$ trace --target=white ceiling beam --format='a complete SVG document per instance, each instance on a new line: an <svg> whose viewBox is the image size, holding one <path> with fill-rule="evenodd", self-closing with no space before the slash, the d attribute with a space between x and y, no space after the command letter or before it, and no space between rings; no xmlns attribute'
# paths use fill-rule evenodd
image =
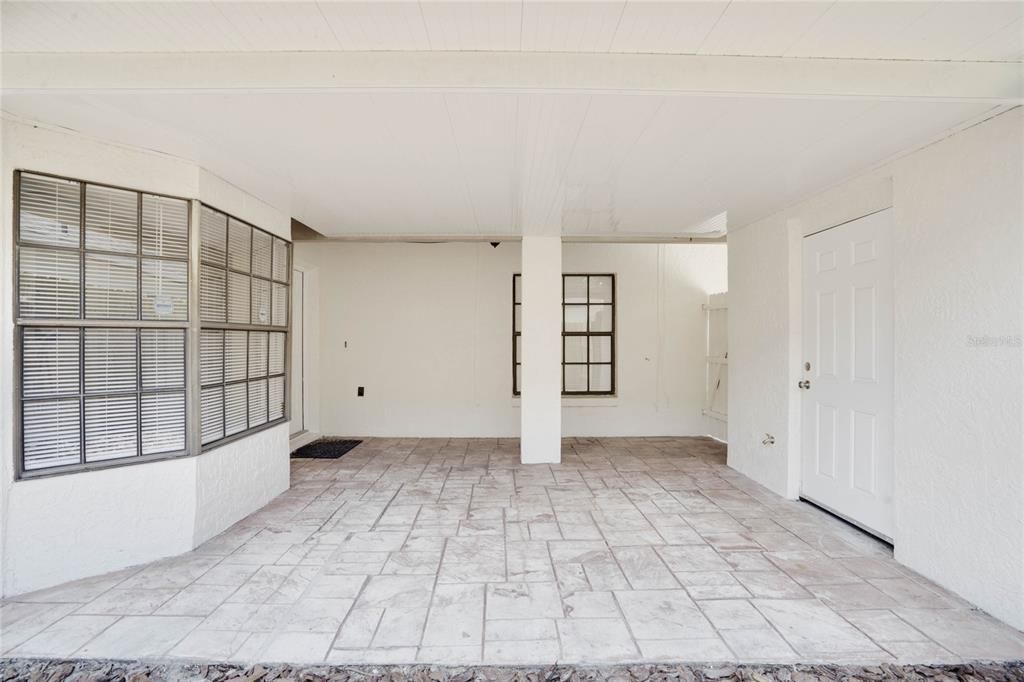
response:
<svg viewBox="0 0 1024 682"><path fill-rule="evenodd" d="M730 95L804 98L966 101L1017 104L1024 102L1024 64L997 62L945 62L933 61L638 54L527 53L499 52L279 52L271 53L5 53L1 78L4 93L37 92L315 92L396 90L600 93L643 93L724 96Z"/></svg>

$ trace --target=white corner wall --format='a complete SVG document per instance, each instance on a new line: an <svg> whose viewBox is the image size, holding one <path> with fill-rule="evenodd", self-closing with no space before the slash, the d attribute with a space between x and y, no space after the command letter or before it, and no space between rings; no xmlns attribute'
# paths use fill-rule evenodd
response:
<svg viewBox="0 0 1024 682"><path fill-rule="evenodd" d="M229 443L193 458L196 462L195 491L195 521L192 542L195 547L211 538L242 518L264 506L289 487L290 475L288 424L282 423L240 440Z"/></svg>
<svg viewBox="0 0 1024 682"><path fill-rule="evenodd" d="M0 595L14 595L188 551L266 503L289 487L287 424L282 424L198 456L20 481L14 481L13 421L16 411L11 390L0 390ZM0 197L0 297L0 388L13 386L13 258L13 173L18 168L202 200L286 238L291 234L289 217L185 160L115 144L3 115Z"/></svg>
<svg viewBox="0 0 1024 682"><path fill-rule="evenodd" d="M318 270L320 308L319 367L321 431L330 435L438 437L515 437L519 435L519 401L513 397L511 381L512 275L520 270L520 245L506 241L496 249L485 243L412 244L400 243L298 242L295 259ZM660 435L703 435L707 429L701 412L704 396L704 304L708 293L726 288L726 245L586 244L566 243L563 247L563 272L614 272L617 276L617 393L616 397L563 399L563 436ZM365 397L356 397L357 386L365 386Z"/></svg>
<svg viewBox="0 0 1024 682"><path fill-rule="evenodd" d="M803 235L891 206L894 210L895 286L895 555L898 560L1018 628L1024 628L1024 355L1020 340L1024 327L1024 141L1024 114L1019 107L920 150L729 235L730 354L729 464L777 492L794 498L799 492L799 394L795 387L800 360L800 240ZM775 446L760 445L766 432L776 437Z"/></svg>

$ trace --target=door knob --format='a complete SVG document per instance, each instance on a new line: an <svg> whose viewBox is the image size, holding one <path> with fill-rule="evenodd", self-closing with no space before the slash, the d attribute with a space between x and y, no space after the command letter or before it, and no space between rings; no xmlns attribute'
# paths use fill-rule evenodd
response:
<svg viewBox="0 0 1024 682"><path fill-rule="evenodd" d="M798 388L803 389L808 389L812 386L810 380L803 380L798 382Z"/></svg>

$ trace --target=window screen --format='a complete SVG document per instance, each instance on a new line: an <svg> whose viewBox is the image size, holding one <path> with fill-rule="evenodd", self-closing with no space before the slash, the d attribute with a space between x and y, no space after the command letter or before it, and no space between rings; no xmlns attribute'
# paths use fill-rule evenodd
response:
<svg viewBox="0 0 1024 682"><path fill-rule="evenodd" d="M290 257L290 243L207 206L202 206L200 234L201 271L200 278L200 312L201 440L204 445L212 445L227 438L285 418L285 360L288 321Z"/></svg>
<svg viewBox="0 0 1024 682"><path fill-rule="evenodd" d="M562 395L612 395L615 391L615 279L613 274L564 274L562 280ZM513 276L513 393L519 396L522 367L521 328L522 309L521 275L517 274Z"/></svg>
<svg viewBox="0 0 1024 682"><path fill-rule="evenodd" d="M32 173L16 174L17 339L20 359L20 472L35 473L78 468L104 462L118 462L149 455L181 454L186 448L185 389L185 332L187 325L189 202L185 200Z"/></svg>

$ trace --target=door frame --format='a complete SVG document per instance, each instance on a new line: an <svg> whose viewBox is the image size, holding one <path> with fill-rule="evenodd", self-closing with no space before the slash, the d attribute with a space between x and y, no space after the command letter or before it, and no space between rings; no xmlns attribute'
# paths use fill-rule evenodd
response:
<svg viewBox="0 0 1024 682"><path fill-rule="evenodd" d="M309 366L318 364L318 325L313 317L319 313L316 309L318 302L316 287L318 286L318 269L292 260L293 287L297 284L294 272L302 273L300 289L301 315L302 324L301 339L296 339L295 324L295 314L290 321L291 338L300 342L299 354L301 358L301 367L292 366L290 378L299 391L300 416L292 413L291 420L301 419L302 429L294 433L289 432L290 450L294 450L320 437L319 428L318 402L316 377L310 377ZM290 407L292 402L291 388L287 397Z"/></svg>
<svg viewBox="0 0 1024 682"><path fill-rule="evenodd" d="M802 454L802 397L797 385L802 373L802 295L803 291L802 258L802 237L885 210L894 210L894 224L898 219L891 174L868 177L837 190L826 190L812 200L799 205L770 220L773 224L748 228L777 231L786 242L782 251L784 276L780 295L785 297L785 312L788 323L785 329L785 386L778 389L784 391L785 400L779 420L765 426L778 432L764 434L774 438L781 435L774 443L765 442L763 456L782 463L781 479L771 488L788 499L797 501L800 497ZM897 517L893 543L899 544L900 530ZM899 456L894 452L894 466L899 467ZM898 501L899 479L897 475L895 496Z"/></svg>

